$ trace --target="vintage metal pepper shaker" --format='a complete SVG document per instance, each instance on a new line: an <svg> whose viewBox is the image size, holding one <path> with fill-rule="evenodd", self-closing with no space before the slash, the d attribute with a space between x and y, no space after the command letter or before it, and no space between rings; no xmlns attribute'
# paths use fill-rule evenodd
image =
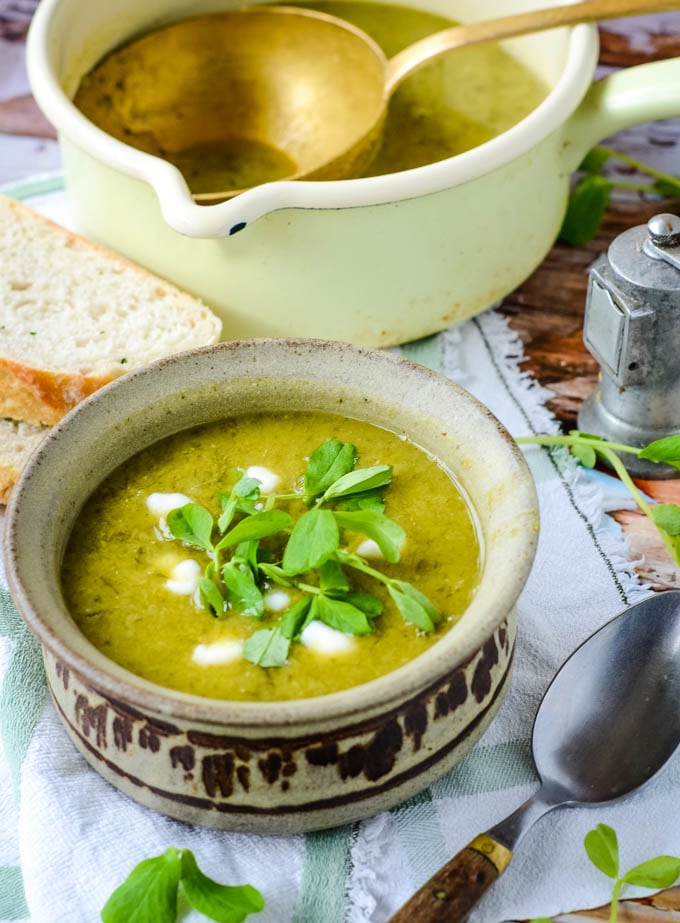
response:
<svg viewBox="0 0 680 923"><path fill-rule="evenodd" d="M647 223L624 232L611 243L607 255L599 258L590 270L584 326L584 344L601 366L600 378L594 391L584 402L578 416L578 428L615 442L641 447L656 439L680 432L680 217L670 214L659 214ZM632 474L643 477L667 477L679 475L672 467L622 454L621 459Z"/></svg>

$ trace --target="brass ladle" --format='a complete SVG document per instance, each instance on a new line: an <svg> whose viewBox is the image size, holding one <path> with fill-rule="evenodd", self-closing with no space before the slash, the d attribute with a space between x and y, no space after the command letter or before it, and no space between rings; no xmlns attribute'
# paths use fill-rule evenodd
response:
<svg viewBox="0 0 680 923"><path fill-rule="evenodd" d="M528 34L557 27L678 8L680 3L657 0L587 0L572 5L550 8L447 28L418 41L388 60L378 45L362 31L343 21L307 10L287 7L249 8L231 13L232 43L239 47L239 61L245 59L249 68L247 83L268 82L258 93L259 100L274 94L286 76L271 59L264 67L262 48L269 49L267 35L275 36L275 44L288 43L296 48L296 56L304 56L306 69L311 73L324 65L324 94L305 99L304 77L299 92L286 93L281 102L287 109L278 113L283 122L303 126L304 141L291 156L298 166L288 179L339 179L361 175L377 149L390 97L401 82L428 62L456 48ZM257 30L252 29L252 19L257 19Z"/></svg>
<svg viewBox="0 0 680 923"><path fill-rule="evenodd" d="M232 189L195 190L194 199L204 204L224 200L248 187L274 179L330 180L361 176L378 147L390 97L402 81L428 62L458 48L580 23L680 8L680 0L591 0L448 28L412 44L389 60L368 34L344 20L312 10L281 6L256 6L195 17L153 32L118 51L121 72L137 76L125 80L124 96L118 102L120 80L111 80L112 111L117 108L124 125L124 136L105 123L99 126L135 145L173 161L187 175L181 160L187 151L202 164L228 156L236 162Z"/></svg>

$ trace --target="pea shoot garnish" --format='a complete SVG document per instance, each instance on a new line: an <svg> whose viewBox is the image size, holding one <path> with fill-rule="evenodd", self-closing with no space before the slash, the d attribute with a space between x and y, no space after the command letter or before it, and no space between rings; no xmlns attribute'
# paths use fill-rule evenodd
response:
<svg viewBox="0 0 680 923"><path fill-rule="evenodd" d="M392 483L393 468L386 463L358 469L356 447L332 438L321 444L310 456L299 492L284 494L262 494L260 481L239 470L230 491L216 494L220 510L217 516L199 504L189 503L167 514L167 527L174 538L206 554L208 559L198 585L202 604L215 618L226 618L233 611L261 620L265 612L265 593L275 585L290 589L296 597L274 627L261 628L244 641L243 656L250 661L264 667L282 666L287 660L290 646L315 619L338 631L357 636L370 634L384 607L379 596L354 589L349 575L354 571L381 583L405 620L425 632L432 632L441 617L427 597L407 582L386 575L346 545L346 533L363 536L376 544L387 563L398 563L405 536L403 528L385 514L384 490ZM304 512L296 518L279 505L300 501Z"/></svg>
<svg viewBox="0 0 680 923"><path fill-rule="evenodd" d="M594 468L599 459L611 467L645 515L649 517L656 527L669 553L676 564L680 565L680 506L674 503L649 503L626 469L621 457L626 454L657 463L665 464L680 470L680 435L673 435L656 440L644 447L636 447L607 441L598 436L572 429L567 435L540 435L529 437L521 437L516 440L519 444L534 444L550 447L566 446L585 468Z"/></svg>
<svg viewBox="0 0 680 923"><path fill-rule="evenodd" d="M101 912L102 923L176 923L178 912L178 898L181 889L189 905L209 919L223 923L242 923L249 914L261 912L265 903L260 891L249 885L232 886L219 884L201 871L191 850L170 847L161 855L141 861L132 871L127 878L110 896Z"/></svg>

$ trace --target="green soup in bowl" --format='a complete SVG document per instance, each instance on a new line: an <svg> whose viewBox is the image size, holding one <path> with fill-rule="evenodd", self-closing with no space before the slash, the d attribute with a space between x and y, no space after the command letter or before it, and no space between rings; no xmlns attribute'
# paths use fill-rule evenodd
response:
<svg viewBox="0 0 680 923"><path fill-rule="evenodd" d="M104 777L136 800L179 819L220 828L267 832L290 832L333 826L387 808L431 783L465 754L493 719L508 684L516 627L515 602L526 580L535 551L538 517L534 486L520 451L494 417L467 393L439 375L388 354L325 341L265 340L230 343L177 356L120 379L83 403L59 424L30 462L16 487L7 516L7 573L16 604L42 645L49 684L66 730L82 754ZM328 686L304 678L304 671L342 673L341 654L312 655L301 640L302 621L288 633L284 662L268 667L245 656L241 675L262 675L264 687L291 684L292 694L234 694L237 671L218 690L162 676L125 657L147 637L156 647L150 663L165 659L181 678L186 671L163 652L164 634L173 620L208 633L189 640L188 651L230 638L244 645L259 632L280 632L287 611L308 598L308 612L321 595L327 597L313 621L368 649L377 669ZM109 558L104 582L119 587L138 580L126 618L146 625L123 657L85 624L101 617L95 598L78 589L75 571L88 569L102 553ZM217 589L180 598L182 614L160 613L169 568L188 558ZM248 590L233 575L246 573L251 537L230 545L231 530L264 522L272 512L291 516L262 539ZM354 445L350 466L313 463L318 448ZM251 586L261 594L287 593L287 609L257 611ZM160 513L149 510L148 497L175 493L189 499ZM312 514L301 558L290 552L298 523ZM365 490L332 497L342 479L364 479ZM116 569L111 561L139 557L144 575ZM132 509L130 521L104 508L112 495ZM260 486L236 493L242 508L228 512L244 473ZM386 635L398 658L385 669L379 649ZM442 523L427 522L417 511L442 509ZM370 555L360 544L373 540L383 556ZM267 471L281 478L276 489L266 486ZM202 470L201 454L211 458L212 474ZM324 531L332 519L337 527L337 541ZM362 613L369 630L352 631ZM399 606L389 586L408 597ZM224 539L217 566L211 556ZM269 435L279 420L280 439ZM219 663L202 669L219 674ZM231 578L218 579L226 565ZM462 522L461 536L449 535Z"/></svg>

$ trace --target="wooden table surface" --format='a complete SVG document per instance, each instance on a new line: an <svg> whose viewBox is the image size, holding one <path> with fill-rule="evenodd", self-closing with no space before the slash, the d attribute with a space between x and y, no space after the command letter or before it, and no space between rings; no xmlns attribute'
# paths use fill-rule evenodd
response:
<svg viewBox="0 0 680 923"><path fill-rule="evenodd" d="M659 211L680 211L680 202L630 196L612 203L596 238L581 248L557 244L536 272L522 286L506 298L500 309L524 342L527 369L555 395L548 406L566 429L574 427L579 406L595 385L598 367L581 342L588 266L622 230L644 223ZM20 77L9 81L6 64L22 46L33 5L32 0L0 0L0 181L18 178L59 163L52 129L38 111ZM605 70L680 55L680 12L657 16L648 16L601 25L601 68ZM625 532L636 571L642 580L659 590L679 586L680 572L668 556L654 528L637 512L623 511L614 514ZM671 173L680 174L680 119L638 127L609 140L609 145ZM645 899L622 901L618 919L624 923L680 923L680 886ZM646 492L657 499L680 503L680 480L639 482ZM557 923L591 923L609 918L609 907L558 916ZM22 139L29 147L20 151L20 166L14 166L10 152L11 141ZM3 92L3 88L19 86L18 92ZM680 823L680 811L671 822Z"/></svg>

